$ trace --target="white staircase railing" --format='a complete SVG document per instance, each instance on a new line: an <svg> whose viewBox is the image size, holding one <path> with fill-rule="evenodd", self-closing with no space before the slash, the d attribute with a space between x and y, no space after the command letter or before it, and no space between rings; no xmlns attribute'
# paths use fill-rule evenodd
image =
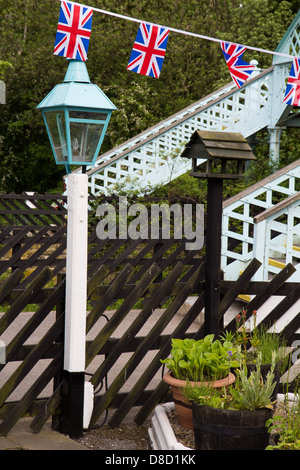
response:
<svg viewBox="0 0 300 470"><path fill-rule="evenodd" d="M262 264L254 276L254 280L256 279L265 281L269 280L272 275L277 274L283 267L289 263L293 264L296 268L296 272L289 278L289 282L300 282L300 192L296 193L274 206L254 218L254 247L253 254Z"/></svg>
<svg viewBox="0 0 300 470"><path fill-rule="evenodd" d="M163 183L177 177L190 169L190 163L178 158L174 160L174 155L180 155L183 147L195 130L202 129L232 132L238 132L247 138L262 129L277 122L286 106L281 104L274 109L271 98L273 85L276 81L276 93L284 97L285 79L289 74L290 63L281 63L263 72L257 71L255 76L241 89L236 88L232 83L220 89L132 139L106 153L99 158L94 168L88 171L90 192L94 194L108 194L113 191L116 183L129 187L132 183L141 189Z"/></svg>
<svg viewBox="0 0 300 470"><path fill-rule="evenodd" d="M300 159L291 164L226 201L223 206L222 237L222 251L221 266L224 273L224 278L228 280L235 280L255 256L264 264L255 278L261 280L266 280L282 266L278 262L279 257L281 263L293 262L298 265L300 253L298 249L300 234L299 206L300 174ZM293 275L295 280L300 273L299 266L297 272Z"/></svg>

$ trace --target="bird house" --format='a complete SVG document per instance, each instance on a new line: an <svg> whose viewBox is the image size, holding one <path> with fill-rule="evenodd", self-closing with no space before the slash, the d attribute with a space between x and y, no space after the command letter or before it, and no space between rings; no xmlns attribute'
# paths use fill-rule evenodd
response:
<svg viewBox="0 0 300 470"><path fill-rule="evenodd" d="M238 179L243 177L244 168L246 162L256 160L247 141L241 134L237 133L206 131L196 130L180 156L192 159L192 170L190 174L195 177L200 178Z"/></svg>

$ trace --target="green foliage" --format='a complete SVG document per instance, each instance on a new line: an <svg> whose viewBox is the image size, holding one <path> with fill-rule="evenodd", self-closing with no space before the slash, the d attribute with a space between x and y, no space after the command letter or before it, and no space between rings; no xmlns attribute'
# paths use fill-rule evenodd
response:
<svg viewBox="0 0 300 470"><path fill-rule="evenodd" d="M12 64L9 62L0 60L0 80L3 80L4 77L7 70L7 69L12 68L13 68Z"/></svg>
<svg viewBox="0 0 300 470"><path fill-rule="evenodd" d="M294 395L296 398L295 403L291 405L286 402L284 410L286 411L282 414L277 414L270 419L266 424L270 433L277 437L275 444L270 444L265 450L300 450L300 398L299 394Z"/></svg>
<svg viewBox="0 0 300 470"><path fill-rule="evenodd" d="M255 370L251 371L250 376L248 373L247 367L243 359L240 359L240 367L237 371L239 380L237 382L238 386L233 387L231 392L235 402L240 409L254 410L267 407L273 407L270 400L276 384L274 381L274 371L276 363L276 352L274 352L272 357L271 370L268 372L265 380L262 380L261 373L262 358L260 352L258 355Z"/></svg>
<svg viewBox="0 0 300 470"><path fill-rule="evenodd" d="M38 2L34 0L0 0L1 15L0 26L0 60L11 65L0 69L6 84L7 104L0 107L1 118L0 141L0 190L4 192L29 190L43 192L52 190L62 183L64 169L56 166L40 112L35 109L37 105L55 85L63 80L66 69L66 59L52 55L60 6L58 0L45 0ZM95 12L93 19L93 29L89 49L88 71L92 82L98 84L119 109L113 115L101 151L105 151L146 129L214 91L220 86L230 82L230 76L218 44L208 41L171 33L168 44L168 51L159 81L130 72L126 68L138 25L135 23ZM275 0L244 0L241 7L239 0L190 0L186 2L143 0L137 3L130 0L94 0L91 6L171 27L238 42L275 50L298 9L295 2ZM295 158L295 149L300 147L294 134L292 141L286 137L283 148L285 162ZM249 59L257 58L261 67L270 66L271 58L268 54L253 54L248 50ZM228 187L228 195L239 188L235 184ZM172 192L177 190L176 185L171 185Z"/></svg>
<svg viewBox="0 0 300 470"><path fill-rule="evenodd" d="M230 342L222 342L214 339L213 333L200 340L188 339L172 339L172 344L171 357L160 361L172 371L174 377L180 379L194 381L217 380L226 377L231 367L236 367L238 364L235 357L236 350Z"/></svg>
<svg viewBox="0 0 300 470"><path fill-rule="evenodd" d="M242 348L246 363L256 363L259 354L263 364L271 364L274 351L277 351L277 359L281 364L283 370L287 364L288 358L285 353L285 349L287 345L286 340L279 334L272 331L272 326L268 325L256 325L256 316L257 314L255 310L251 313L254 320L254 324L252 330L247 326L246 319L247 317L245 309L242 309L241 313L236 316L236 330L234 333L230 333L233 344L243 347Z"/></svg>
<svg viewBox="0 0 300 470"><path fill-rule="evenodd" d="M183 395L187 402L196 404L200 406L207 406L220 409L231 409L232 397L227 391L226 387L219 388L215 388L208 385L202 384L192 384L188 382L186 386L182 391Z"/></svg>
<svg viewBox="0 0 300 470"><path fill-rule="evenodd" d="M228 409L236 409L255 410L265 408L273 408L271 401L271 397L275 387L274 376L275 360L276 358L274 353L271 370L268 373L264 381L261 375L261 356L259 355L255 369L249 374L243 358L239 351L237 355L238 361L238 367L236 370L237 377L234 383L228 387L223 387L218 389L207 386L192 386L188 383L184 392L185 398L190 402L196 403L200 406L210 406L215 408Z"/></svg>

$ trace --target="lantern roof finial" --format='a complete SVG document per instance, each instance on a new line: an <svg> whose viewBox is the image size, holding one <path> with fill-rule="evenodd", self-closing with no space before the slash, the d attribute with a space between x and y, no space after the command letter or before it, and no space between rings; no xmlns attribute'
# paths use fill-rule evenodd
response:
<svg viewBox="0 0 300 470"><path fill-rule="evenodd" d="M64 83L69 82L90 83L90 80L88 72L85 63L82 61L75 60L71 58L65 75L64 82Z"/></svg>

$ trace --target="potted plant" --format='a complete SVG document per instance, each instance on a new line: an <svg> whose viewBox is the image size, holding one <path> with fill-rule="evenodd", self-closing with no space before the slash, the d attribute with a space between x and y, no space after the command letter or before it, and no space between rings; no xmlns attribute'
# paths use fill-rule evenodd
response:
<svg viewBox="0 0 300 470"><path fill-rule="evenodd" d="M236 349L231 342L227 341L214 340L214 334L205 336L203 339L197 340L188 338L184 339L172 339L171 357L165 359L160 361L170 370L163 377L164 381L169 384L172 390L175 408L178 415L181 426L187 429L193 429L192 416L192 406L186 399L182 392L188 382L191 386L204 384L210 387L216 388L228 386L234 382L235 378L234 374L230 372L230 367L237 367L236 354Z"/></svg>
<svg viewBox="0 0 300 470"><path fill-rule="evenodd" d="M271 398L275 386L274 379L274 372L276 360L275 354L273 354L272 365L265 380L261 378L261 354L258 355L255 369L249 375L245 362L240 358L240 367L237 371L236 381L226 389L213 390L202 387L186 387L185 392L186 397L192 404L192 410L196 450L261 450L266 448L269 442L269 435L266 424L273 416L273 405Z"/></svg>
<svg viewBox="0 0 300 470"><path fill-rule="evenodd" d="M257 313L254 309L252 313L253 323L253 329L247 328L246 321L247 314L245 309L242 309L241 313L236 316L236 330L234 333L230 332L222 338L226 339L230 338L234 345L240 345L242 350L247 367L249 373L255 369L258 354L261 354L261 375L265 378L271 367L272 357L273 352L277 351L277 359L274 372L275 375L274 380L276 383L273 394L273 399L276 400L277 392L280 378L288 361L288 356L286 356L285 351L286 341L279 334L272 332L270 327L263 325L258 328L257 323Z"/></svg>

